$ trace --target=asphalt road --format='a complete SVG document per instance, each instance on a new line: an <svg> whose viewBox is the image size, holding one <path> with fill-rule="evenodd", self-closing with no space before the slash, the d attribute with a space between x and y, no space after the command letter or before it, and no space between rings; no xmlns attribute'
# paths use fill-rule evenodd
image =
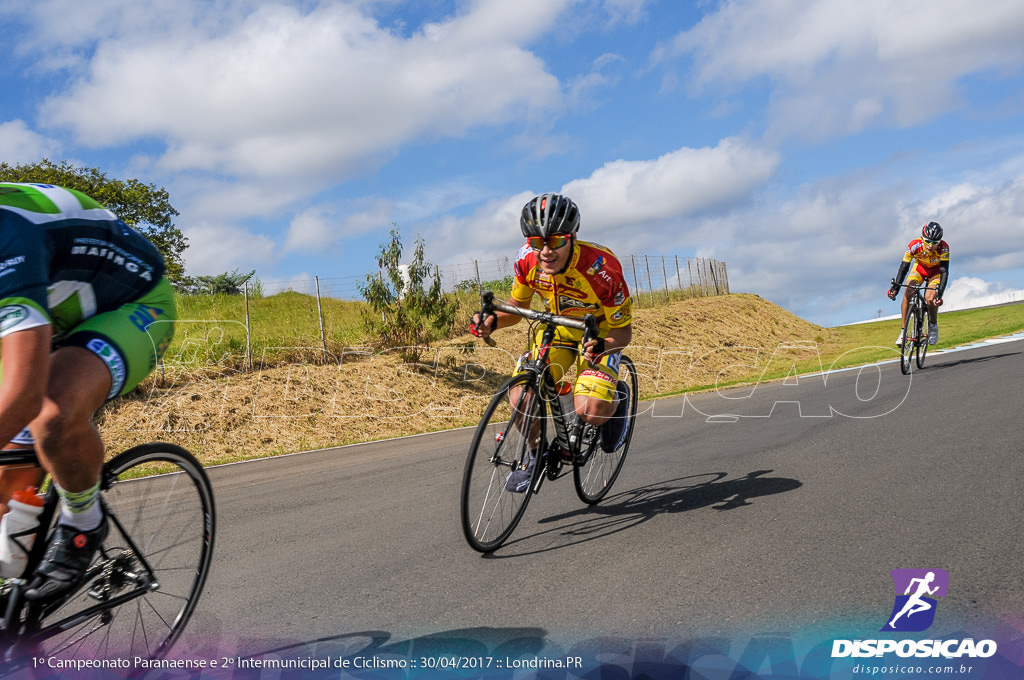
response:
<svg viewBox="0 0 1024 680"><path fill-rule="evenodd" d="M507 545L489 557L468 548L459 528L458 497L469 429L210 469L219 508L218 555L207 588L180 652L211 656L347 653L362 649L410 651L452 644L467 654L500 649L575 650L599 637L645 642L777 634L876 635L893 606L894 588L889 573L894 568L944 568L950 575L949 593L940 606L943 631L990 627L1024 608L1024 509L1022 439L1024 343L1017 341L930 356L927 367L907 378L894 363L821 376L644 403L630 453L611 495L598 506L586 507L576 498L570 477L545 485Z"/></svg>

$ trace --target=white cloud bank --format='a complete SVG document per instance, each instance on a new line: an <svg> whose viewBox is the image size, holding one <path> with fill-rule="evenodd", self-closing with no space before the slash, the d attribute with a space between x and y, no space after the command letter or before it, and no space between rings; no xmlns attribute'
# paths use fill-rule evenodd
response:
<svg viewBox="0 0 1024 680"><path fill-rule="evenodd" d="M653 52L653 60L661 62L685 55L694 58L692 87L699 91L723 90L766 77L773 83L769 138L796 136L814 140L855 133L873 125L909 127L965 106L964 78L981 74L1012 76L1024 68L1024 4L1014 0L994 0L966 5L962 0L895 2L888 0L820 0L810 3L799 0L723 1L719 9Z"/></svg>

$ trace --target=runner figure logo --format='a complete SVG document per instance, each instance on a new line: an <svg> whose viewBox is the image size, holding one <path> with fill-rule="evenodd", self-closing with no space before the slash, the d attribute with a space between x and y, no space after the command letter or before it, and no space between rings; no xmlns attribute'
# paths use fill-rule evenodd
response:
<svg viewBox="0 0 1024 680"><path fill-rule="evenodd" d="M937 598L945 597L949 580L948 572L941 569L895 569L890 572L896 592L895 602L888 622L880 631L920 632L930 627L934 621L937 605Z"/></svg>

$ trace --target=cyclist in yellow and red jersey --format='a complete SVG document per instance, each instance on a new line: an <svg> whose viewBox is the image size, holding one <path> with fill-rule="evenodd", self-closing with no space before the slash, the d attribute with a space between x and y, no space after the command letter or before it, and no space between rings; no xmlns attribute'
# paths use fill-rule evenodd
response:
<svg viewBox="0 0 1024 680"><path fill-rule="evenodd" d="M575 411L583 421L600 427L602 449L614 453L624 441L629 388L617 378L622 350L632 339L631 300L619 260L604 246L578 240L576 236L580 223L580 210L571 199L558 193L535 196L523 208L520 225L527 242L519 249L514 266L514 284L509 304L528 309L535 293L541 298L547 310L556 314L582 318L587 313L594 314L600 326L600 339L590 341L580 349L582 331L558 327L550 355L552 376L558 383L573 364L577 364L577 380L573 390ZM493 330L512 326L523 317L498 311L482 321L474 314L471 330L482 337L488 337ZM530 475L518 470L521 480L509 478L512 484L523 483L513 491L525 491ZM528 355L536 350L543 334L541 328L530 340Z"/></svg>
<svg viewBox="0 0 1024 680"><path fill-rule="evenodd" d="M949 246L943 239L943 228L936 222L930 222L922 227L922 237L912 240L908 245L894 283L887 295L894 301L899 291L899 285L910 270L905 283L919 285L926 282L925 298L927 305L930 325L928 339L929 345L935 345L938 341L937 311L942 302L942 297L948 281L949 255ZM902 328L906 328L909 303L914 289L907 287L902 304ZM897 346L902 344L902 329L896 341Z"/></svg>

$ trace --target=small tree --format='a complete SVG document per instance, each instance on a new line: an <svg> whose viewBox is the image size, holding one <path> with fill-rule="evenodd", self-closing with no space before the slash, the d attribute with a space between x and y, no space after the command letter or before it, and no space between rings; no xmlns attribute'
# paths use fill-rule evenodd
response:
<svg viewBox="0 0 1024 680"><path fill-rule="evenodd" d="M456 327L457 301L442 292L440 276L424 256L424 241L416 239L412 262L406 266L400 264L403 249L398 228L394 225L389 243L382 244L377 260L379 269L378 276L367 275L365 283L357 286L370 308L362 313L366 331L378 339L379 346L391 348L404 348L403 356L410 362L418 359L420 348L430 342L447 336Z"/></svg>
<svg viewBox="0 0 1024 680"><path fill-rule="evenodd" d="M255 274L255 269L246 274L239 273L237 267L234 272L230 273L225 272L214 276L207 275L187 278L179 286L179 291L187 294L206 295L215 295L219 294L232 295L242 295L243 287Z"/></svg>

